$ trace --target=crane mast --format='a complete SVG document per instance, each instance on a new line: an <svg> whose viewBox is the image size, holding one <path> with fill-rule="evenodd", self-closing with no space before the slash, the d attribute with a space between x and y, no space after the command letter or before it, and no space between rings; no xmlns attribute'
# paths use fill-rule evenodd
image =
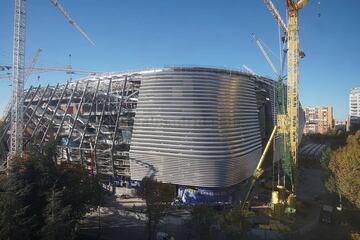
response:
<svg viewBox="0 0 360 240"><path fill-rule="evenodd" d="M289 177L291 184L291 192L288 196L287 200L282 199L279 203L278 195L280 191L284 192L286 185L284 181L284 186L277 186L278 191L273 191L272 202L274 208L276 204L282 204L286 202L289 206L284 211L288 213L292 213L296 211L295 207L295 187L297 184L297 171L298 161L297 156L299 140L299 95L298 91L299 73L299 59L300 55L299 42L299 28L298 11L306 5L309 0L285 0L288 18L287 27L271 0L264 0L265 4L285 35L285 39L287 42L288 69L287 73L288 77L287 88L286 112L285 109L285 96L282 83L282 70L280 70L279 79L276 88L276 97L277 123L273 132L277 130L279 137L278 143L280 148L282 165L284 174ZM256 181L261 173L261 161L260 161L251 179L251 183L242 205L244 207L250 191ZM253 36L258 46L275 73L277 72L266 52L254 34ZM266 147L260 160L262 160L267 151ZM268 141L268 146L274 137L274 133Z"/></svg>
<svg viewBox="0 0 360 240"><path fill-rule="evenodd" d="M10 133L11 131L10 144L10 153L8 159L16 156L23 156L23 94L24 88L25 66L24 62L25 60L25 32L26 28L25 24L26 10L26 0L15 0L14 26L13 45L13 69L12 90L11 103L12 101L11 114L11 126ZM9 159L7 164L8 168L10 166Z"/></svg>
<svg viewBox="0 0 360 240"><path fill-rule="evenodd" d="M293 2L292 0L286 0L286 4L288 13L288 70L287 108L288 122L289 123L290 147L291 155L293 159L294 166L297 166L297 155L299 136L299 95L298 91L299 73L299 34L298 11L302 8L307 4L308 0L301 0L297 2Z"/></svg>
<svg viewBox="0 0 360 240"><path fill-rule="evenodd" d="M277 119L279 130L278 130L286 139L284 140L288 142L293 168L296 167L298 163L297 156L299 140L299 95L298 91L299 73L299 51L300 53L299 44L299 25L298 14L299 10L307 4L309 0L302 0L298 1L290 0L286 0L286 7L288 15L288 21L286 27L278 11L270 0L264 0L264 2L275 19L284 32L287 42L288 69L287 70L287 105L285 114L282 113L278 114L278 119ZM292 185L293 190L294 192L294 185Z"/></svg>

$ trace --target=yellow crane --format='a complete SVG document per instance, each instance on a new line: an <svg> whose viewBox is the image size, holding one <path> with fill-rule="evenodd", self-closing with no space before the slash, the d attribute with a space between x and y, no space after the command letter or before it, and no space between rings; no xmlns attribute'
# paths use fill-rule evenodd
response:
<svg viewBox="0 0 360 240"><path fill-rule="evenodd" d="M282 140L280 141L282 152L283 170L290 175L291 187L291 191L287 200L283 199L278 200L279 192L275 190L272 195L272 203L275 204L279 203L288 205L287 212L295 212L295 191L298 160L297 156L299 140L299 95L298 91L299 73L299 58L304 56L299 47L299 20L298 13L310 0L285 0L288 19L287 24L283 21L279 12L274 5L271 0L264 0L265 4L283 32L285 41L287 41L287 54L288 58L287 71L287 90L286 111L277 109L277 123L270 137L259 162L250 180L250 185L241 206L245 207L247 199L256 181L263 172L261 167L270 144L275 137L275 131L279 134ZM275 73L277 73L267 55L255 35L252 35L254 39ZM284 191L285 183L284 186L278 186L278 191ZM280 93L280 98L285 99L284 93ZM284 104L282 99L280 104ZM280 88L282 88L280 81ZM280 76L279 80L282 81Z"/></svg>
<svg viewBox="0 0 360 240"><path fill-rule="evenodd" d="M290 150L294 165L296 167L298 163L297 158L297 153L299 141L299 94L298 90L299 76L299 59L300 55L299 40L299 19L298 14L299 10L303 8L307 4L309 0L299 0L301 1L286 0L286 5L288 16L287 34L288 52L288 71L287 75L288 79L287 84L287 114L288 130L290 139Z"/></svg>
<svg viewBox="0 0 360 240"><path fill-rule="evenodd" d="M299 75L299 58L305 55L300 51L299 44L299 20L298 13L310 0L286 0L286 7L288 18L287 27L284 23L278 11L270 0L264 0L265 4L283 31L287 42L288 50L287 48L288 61L287 68L288 66L287 75L288 80L287 83L287 113L283 115L278 116L278 122L279 132L285 133L289 136L290 153L294 166L297 166L297 151L299 142L299 95L298 91Z"/></svg>
<svg viewBox="0 0 360 240"><path fill-rule="evenodd" d="M278 133L282 136L284 145L282 156L285 160L284 164L286 164L286 159L288 159L288 167L291 174L291 188L292 194L289 196L291 200L288 199L288 205L290 205L290 211L295 210L294 208L295 190L297 183L298 150L299 140L299 93L298 89L299 79L299 58L304 56L299 47L299 15L298 17L299 10L303 8L310 0L285 0L288 19L286 27L278 11L270 0L264 0L265 4L268 8L280 27L284 32L284 36L287 43L287 54L288 58L287 69L287 97L286 112L278 114L277 119Z"/></svg>

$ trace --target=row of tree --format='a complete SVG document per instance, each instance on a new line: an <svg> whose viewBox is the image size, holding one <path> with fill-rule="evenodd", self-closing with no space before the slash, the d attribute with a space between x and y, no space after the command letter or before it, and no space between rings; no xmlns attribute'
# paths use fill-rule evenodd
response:
<svg viewBox="0 0 360 240"><path fill-rule="evenodd" d="M336 149L330 151L323 155L322 161L322 165L326 173L326 185L327 189L331 192L335 192L340 194L344 197L353 205L358 208L360 208L360 130L353 134L348 136L345 145Z"/></svg>
<svg viewBox="0 0 360 240"><path fill-rule="evenodd" d="M191 218L187 224L189 231L189 239L206 240L224 239L235 240L243 239L248 229L247 217L248 213L240 208L240 206L232 206L231 208L223 209L220 212L215 210L214 207L206 205L199 205L194 207L191 213Z"/></svg>
<svg viewBox="0 0 360 240"><path fill-rule="evenodd" d="M100 185L95 177L89 176L88 172L82 166L66 163L56 164L54 160L54 145L50 144L43 152L33 150L27 158L14 158L11 162L11 167L8 171L7 175L0 175L0 239L48 239L52 240L63 239L74 239L76 235L79 222L88 210L92 207L97 206L103 196Z"/></svg>
<svg viewBox="0 0 360 240"><path fill-rule="evenodd" d="M321 160L325 181L325 186L327 190L335 200L337 205L340 199L344 209L340 212L335 213L337 224L339 225L331 229L319 230L319 236L331 236L331 239L347 239L356 240L360 239L360 169L360 129L355 134L347 134L345 143L338 146L324 153Z"/></svg>

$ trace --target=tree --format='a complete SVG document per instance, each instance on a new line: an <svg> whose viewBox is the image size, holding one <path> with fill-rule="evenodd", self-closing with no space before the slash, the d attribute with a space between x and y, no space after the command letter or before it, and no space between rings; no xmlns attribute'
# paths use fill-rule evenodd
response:
<svg viewBox="0 0 360 240"><path fill-rule="evenodd" d="M138 195L145 200L147 209L146 208L147 221L147 225L148 239L150 240L154 239L157 227L161 219L166 216L167 211L170 207L171 203L174 199L175 195L175 186L170 184L162 183L157 181L151 177L144 177L137 191Z"/></svg>
<svg viewBox="0 0 360 240"><path fill-rule="evenodd" d="M22 220L23 219L21 210L22 206L18 200L14 192L11 191L6 178L6 175L1 175L0 178L0 239L27 239L29 234L29 230L21 226Z"/></svg>
<svg viewBox="0 0 360 240"><path fill-rule="evenodd" d="M90 207L97 204L98 196L101 196L99 185L96 178L91 177L88 173L82 166L74 164L65 164L57 165L53 159L54 145L49 144L42 153L35 149L31 149L31 152L27 159L20 158L12 159L12 166L9 170L8 175L1 176L0 181L0 239L73 239L75 236L75 231L77 223Z"/></svg>
<svg viewBox="0 0 360 240"><path fill-rule="evenodd" d="M214 225L217 221L217 218L215 210L211 207L204 204L200 204L202 205L195 206L192 211L191 214L191 219L187 224L189 228L190 232L190 236L195 239L200 239L207 240L216 239L214 231Z"/></svg>
<svg viewBox="0 0 360 240"><path fill-rule="evenodd" d="M68 163L63 163L57 167L58 172L56 180L52 182L52 185L49 189L46 194L48 204L43 211L43 215L46 220L46 223L41 230L42 235L44 239L51 239L55 240L59 239L73 239L76 235L76 229L78 223L89 209L90 206L96 206L102 196L102 194L99 189L99 184L96 178L89 176L88 172L79 165Z"/></svg>
<svg viewBox="0 0 360 240"><path fill-rule="evenodd" d="M246 232L247 228L247 224L245 219L245 215L246 215L240 207L235 207L228 210L225 210L222 215L220 219L220 227L227 237L227 239L234 239L238 240L243 238L243 236Z"/></svg>
<svg viewBox="0 0 360 240"><path fill-rule="evenodd" d="M335 183L338 190L348 201L358 208L360 208L360 148L360 130L353 135L349 135L347 139L347 144L343 147L336 150L332 152L328 166L334 178Z"/></svg>
<svg viewBox="0 0 360 240"><path fill-rule="evenodd" d="M336 149L345 145L346 143L346 139L347 135L344 131L340 130L333 129L329 129L329 131L325 134L316 133L303 135L303 138L302 142L307 143L327 144L332 149Z"/></svg>

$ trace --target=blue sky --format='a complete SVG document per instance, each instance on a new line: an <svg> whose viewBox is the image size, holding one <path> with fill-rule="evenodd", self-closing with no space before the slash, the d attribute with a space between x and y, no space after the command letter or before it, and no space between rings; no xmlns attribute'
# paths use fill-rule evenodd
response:
<svg viewBox="0 0 360 240"><path fill-rule="evenodd" d="M28 63L37 47L43 50L36 65L61 66L69 64L68 54L72 54L72 67L98 71L119 71L171 65L204 65L234 68L239 68L244 64L251 68L260 75L273 76L271 69L250 37L254 31L273 52L278 53L278 30L274 20L261 0L75 0L64 0L60 1L69 13L97 44L96 49L87 43L65 20L48 0L27 0L26 59ZM348 111L348 93L351 87L360 86L360 62L358 56L360 52L360 16L358 12L360 1L356 0L339 1L335 0L313 1L301 11L300 29L301 47L307 55L301 62L300 99L303 105L333 105L335 118L344 120ZM0 64L11 64L13 17L13 0L0 0ZM64 73L48 73L39 75L41 80L37 80L37 75L30 75L26 86L62 82L70 77ZM0 79L0 112L10 97L9 79ZM284 1L280 0L272 0L277 5L282 6ZM276 56L272 56L273 62L278 63Z"/></svg>

